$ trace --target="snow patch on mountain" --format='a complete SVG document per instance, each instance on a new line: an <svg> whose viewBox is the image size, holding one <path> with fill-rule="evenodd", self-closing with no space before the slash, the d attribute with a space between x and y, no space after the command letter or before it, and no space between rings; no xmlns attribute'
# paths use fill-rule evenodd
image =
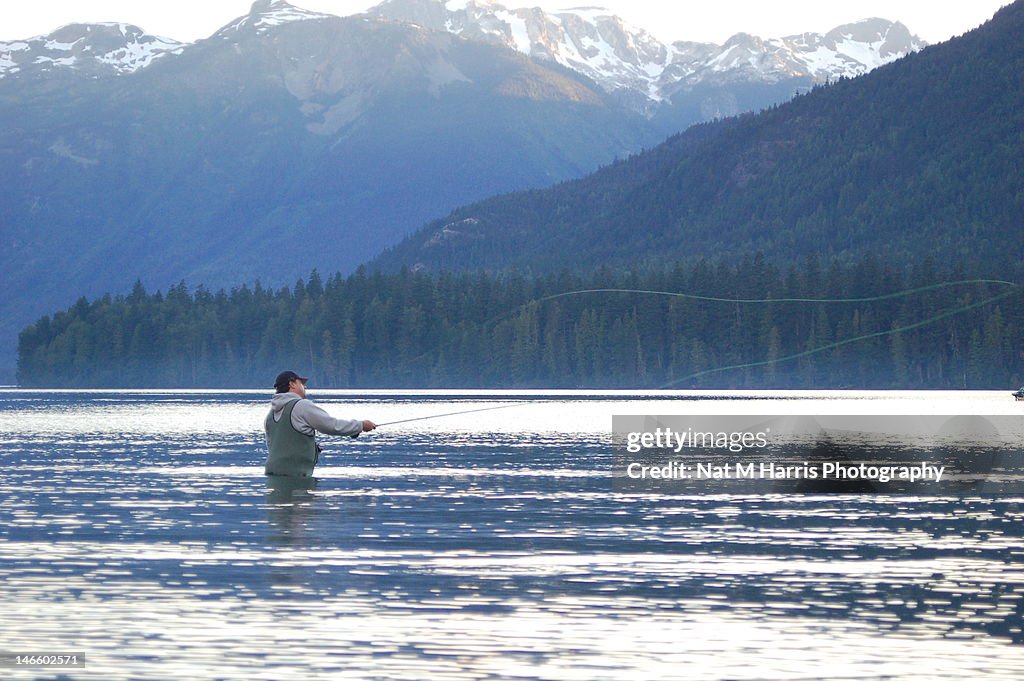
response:
<svg viewBox="0 0 1024 681"><path fill-rule="evenodd" d="M59 69L71 69L97 75L104 73L127 74L148 66L156 60L167 55L179 53L186 45L173 40L147 34L137 26L121 23L98 23L94 24L71 24L61 27L47 35L11 42L0 42L0 78L23 72L44 72Z"/></svg>
<svg viewBox="0 0 1024 681"><path fill-rule="evenodd" d="M506 10L498 10L493 13L496 18L507 26L511 45L515 49L526 54L530 54L532 50L532 43L526 20L514 13Z"/></svg>

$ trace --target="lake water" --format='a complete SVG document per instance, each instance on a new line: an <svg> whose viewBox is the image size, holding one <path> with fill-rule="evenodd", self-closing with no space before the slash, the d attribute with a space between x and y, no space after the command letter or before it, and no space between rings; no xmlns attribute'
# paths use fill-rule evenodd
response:
<svg viewBox="0 0 1024 681"><path fill-rule="evenodd" d="M84 668L0 669L0 678L159 679L231 678L476 679L1024 679L1024 508L1021 497L945 497L862 495L679 495L618 490L611 480L613 414L1024 414L1007 393L537 393L507 392L375 393L311 391L311 396L334 415L385 422L507 405L512 407L386 426L355 440L328 438L315 485L267 481L261 428L270 395L265 392L41 392L5 390L0 408L0 652L84 653Z"/></svg>

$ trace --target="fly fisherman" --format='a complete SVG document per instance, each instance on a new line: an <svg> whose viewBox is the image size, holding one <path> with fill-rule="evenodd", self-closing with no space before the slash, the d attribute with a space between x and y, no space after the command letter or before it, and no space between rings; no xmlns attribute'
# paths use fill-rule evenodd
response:
<svg viewBox="0 0 1024 681"><path fill-rule="evenodd" d="M272 399L272 408L265 420L268 454L265 470L266 475L311 477L321 449L316 440L316 433L357 437L362 433L374 430L377 426L371 421L336 419L305 397L307 379L292 371L284 371L278 375L275 383L276 393Z"/></svg>

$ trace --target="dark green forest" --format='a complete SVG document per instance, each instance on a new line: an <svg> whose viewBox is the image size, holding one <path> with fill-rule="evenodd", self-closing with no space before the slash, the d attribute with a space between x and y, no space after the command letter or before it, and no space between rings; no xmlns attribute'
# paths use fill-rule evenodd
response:
<svg viewBox="0 0 1024 681"><path fill-rule="evenodd" d="M306 373L316 387L815 388L1005 388L1019 386L1024 378L1024 289L1015 284L974 282L930 287L936 283L972 280L976 275L960 266L941 267L926 260L905 271L868 257L855 263L804 261L784 268L757 255L738 262L696 262L628 272L600 269L584 275L565 272L542 277L477 273L369 273L365 268L346 278L337 274L325 280L316 272L278 291L256 285L214 292L182 283L165 292L148 293L140 282L129 295L81 299L68 310L40 319L20 333L18 377L22 386L106 387L269 387L275 374L286 367ZM714 301L656 294L592 289L623 289L682 293L732 299L770 299L768 303ZM857 302L782 302L783 298L863 299ZM877 298L891 293L925 287L912 295ZM1021 266L1001 278L1021 282Z"/></svg>

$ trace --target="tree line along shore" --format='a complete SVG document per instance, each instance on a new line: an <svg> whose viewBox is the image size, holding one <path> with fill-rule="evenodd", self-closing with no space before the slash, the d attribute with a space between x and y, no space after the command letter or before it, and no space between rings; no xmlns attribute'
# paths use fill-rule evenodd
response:
<svg viewBox="0 0 1024 681"><path fill-rule="evenodd" d="M317 387L438 388L462 387L525 388L1006 388L1024 380L1024 289L1016 285L974 281L980 275L964 266L923 262L902 270L870 256L855 262L823 264L811 258L784 267L753 255L737 262L704 260L623 271L610 270L546 275L417 272L336 274L325 279L317 272L277 290L258 283L215 292L181 283L163 292L150 293L138 282L130 294L80 301L23 329L18 340L18 382L24 387L264 387L281 368L301 368ZM998 278L1019 281L1021 272L1009 272ZM708 300L665 293L726 299Z"/></svg>

